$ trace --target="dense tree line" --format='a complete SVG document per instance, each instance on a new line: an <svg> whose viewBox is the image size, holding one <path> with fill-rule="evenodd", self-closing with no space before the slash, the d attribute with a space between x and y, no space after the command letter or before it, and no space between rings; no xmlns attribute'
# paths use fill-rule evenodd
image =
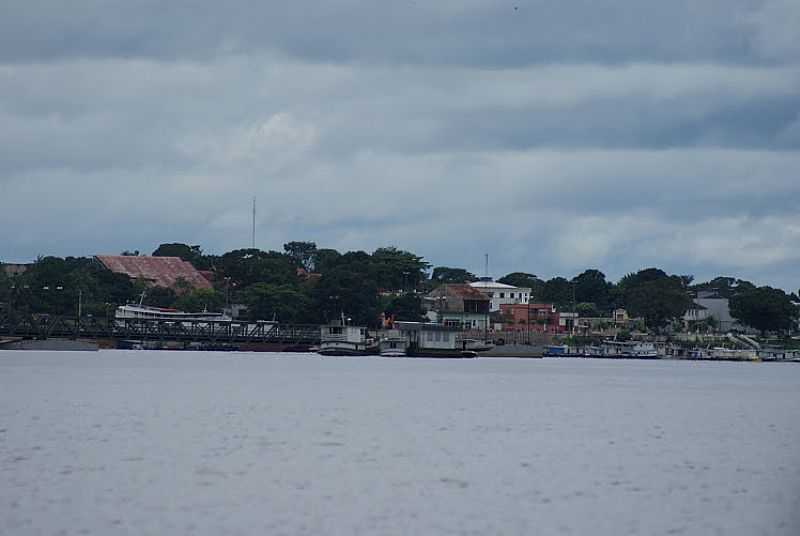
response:
<svg viewBox="0 0 800 536"><path fill-rule="evenodd" d="M200 269L213 272L214 289L197 290L178 284L175 289L149 288L106 270L91 258L40 257L25 274L11 278L0 270L0 300L10 311L59 314L75 314L79 298L86 314L107 315L118 305L139 300L144 292L144 303L189 311L220 310L227 304L238 303L246 305L250 319L274 319L295 323L320 323L345 315L355 323L374 325L382 312L407 320L421 320L423 315L421 295L439 285L472 282L479 278L463 268L443 266L434 267L415 254L392 247L379 248L371 253L360 251L341 252L317 247L314 242L288 242L280 252L246 248L217 255L205 254L199 246L176 243L163 243L153 252L153 256L178 256ZM626 308L631 315L644 318L649 328L659 330L681 317L692 304L692 294L701 291L711 291L730 300L732 314L742 322L762 331L788 331L794 328L798 313L796 295L729 277L721 277L695 285L691 276L669 274L657 268L648 268L625 276L614 284L598 269L589 269L570 279L559 276L544 280L529 272L513 272L499 279L501 283L531 288L534 301L555 304L561 311L575 311L586 317L608 316L615 308Z"/></svg>

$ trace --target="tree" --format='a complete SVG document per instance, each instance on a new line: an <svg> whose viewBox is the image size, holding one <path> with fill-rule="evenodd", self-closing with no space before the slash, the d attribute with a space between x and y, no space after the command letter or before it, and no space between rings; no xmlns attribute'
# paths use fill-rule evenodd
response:
<svg viewBox="0 0 800 536"><path fill-rule="evenodd" d="M241 288L257 283L267 283L275 285L292 285L297 283L297 278L295 262L289 255L273 251L266 252L261 250L248 248L235 250L224 254L218 260L218 268L224 277L231 277L232 283Z"/></svg>
<svg viewBox="0 0 800 536"><path fill-rule="evenodd" d="M478 278L473 274L464 269L441 266L433 269L431 280L436 284L461 284L476 281Z"/></svg>
<svg viewBox="0 0 800 536"><path fill-rule="evenodd" d="M290 285L277 285L265 283L256 283L242 291L243 302L248 306L248 313L250 320L275 320L286 323L303 323L315 320L311 316L311 301L309 296L297 288Z"/></svg>
<svg viewBox="0 0 800 536"><path fill-rule="evenodd" d="M693 291L698 292L703 291L716 293L720 297L729 299L738 293L757 288L751 282L731 277L720 276L715 278L708 282L697 284L691 287Z"/></svg>
<svg viewBox="0 0 800 536"><path fill-rule="evenodd" d="M731 315L739 321L760 331L762 335L768 331L791 331L795 329L798 316L798 307L793 304L789 296L783 290L765 286L735 294L730 301Z"/></svg>
<svg viewBox="0 0 800 536"><path fill-rule="evenodd" d="M313 272L315 268L315 259L317 251L317 245L313 242L292 241L288 243L284 244L283 248L287 255L294 260L298 268L302 268L308 272Z"/></svg>
<svg viewBox="0 0 800 536"><path fill-rule="evenodd" d="M590 269L573 278L572 282L575 286L575 298L577 302L587 303L591 303L601 310L607 310L609 305L609 295L610 285L606 280L606 276L601 271L594 269Z"/></svg>
<svg viewBox="0 0 800 536"><path fill-rule="evenodd" d="M533 274L522 272L513 272L502 277L497 281L500 283L511 285L516 287L529 288L531 289L531 297L536 296L536 299L539 299L542 293L545 283L535 275Z"/></svg>
<svg viewBox="0 0 800 536"><path fill-rule="evenodd" d="M414 294L403 294L403 295L393 298L385 311L395 316L395 320L402 321L418 322L426 320L422 306L422 301L420 297Z"/></svg>
<svg viewBox="0 0 800 536"><path fill-rule="evenodd" d="M199 245L190 246L182 243L163 243L153 252L152 256L174 257L178 257L185 261L190 262L196 269L206 270L211 267L209 260L204 256Z"/></svg>
<svg viewBox="0 0 800 536"><path fill-rule="evenodd" d="M146 305L158 307L173 308L178 298L174 290L164 287L155 286L148 288L145 292L145 296L143 302Z"/></svg>
<svg viewBox="0 0 800 536"><path fill-rule="evenodd" d="M317 249L315 256L315 269L317 273L323 273L334 268L339 262L342 256L336 249Z"/></svg>
<svg viewBox="0 0 800 536"><path fill-rule="evenodd" d="M666 326L669 322L683 316L692 303L684 278L675 275L671 276L659 269L649 268L636 273L626 275L620 282L619 286L623 294L626 307L631 315L643 317L648 326L659 330Z"/></svg>
<svg viewBox="0 0 800 536"><path fill-rule="evenodd" d="M541 297L541 301L548 303L553 303L558 309L572 309L572 304L574 303L573 286L569 281L562 277L554 277L546 282L542 288Z"/></svg>
<svg viewBox="0 0 800 536"><path fill-rule="evenodd" d="M426 271L431 266L420 257L412 253L392 247L377 248L371 255L370 262L372 276L379 288L394 290L416 289L426 277Z"/></svg>
<svg viewBox="0 0 800 536"><path fill-rule="evenodd" d="M581 318L596 318L601 316L601 312L594 303L590 302L585 302L576 304L576 310Z"/></svg>
<svg viewBox="0 0 800 536"><path fill-rule="evenodd" d="M222 309L225 302L225 298L223 294L213 289L196 289L188 292L177 298L175 302L175 308L188 312L196 312L209 311L216 312Z"/></svg>
<svg viewBox="0 0 800 536"><path fill-rule="evenodd" d="M375 281L371 278L369 260L355 254L350 257L349 262L344 263L322 274L319 281L312 291L313 306L322 321L328 321L336 319L342 314L352 319L357 324L372 326L376 325L378 320L378 299L377 295L378 287ZM345 254L343 258L351 254Z"/></svg>

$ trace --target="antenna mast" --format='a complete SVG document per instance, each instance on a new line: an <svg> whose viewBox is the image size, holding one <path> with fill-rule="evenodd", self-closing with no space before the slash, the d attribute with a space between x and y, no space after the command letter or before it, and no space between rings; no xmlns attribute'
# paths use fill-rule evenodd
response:
<svg viewBox="0 0 800 536"><path fill-rule="evenodd" d="M252 241L251 245L252 249L255 249L256 239L256 196L253 196L252 207Z"/></svg>
<svg viewBox="0 0 800 536"><path fill-rule="evenodd" d="M488 278L489 276L489 255L487 252L485 255L485 277Z"/></svg>

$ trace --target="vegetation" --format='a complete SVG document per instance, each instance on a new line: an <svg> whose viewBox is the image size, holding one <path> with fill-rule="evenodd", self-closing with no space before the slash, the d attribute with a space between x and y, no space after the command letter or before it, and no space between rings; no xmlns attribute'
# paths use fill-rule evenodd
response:
<svg viewBox="0 0 800 536"><path fill-rule="evenodd" d="M343 252L318 247L314 242L292 242L283 245L283 251L266 251L250 248L237 249L220 255L206 255L198 245L163 243L152 253L156 256L175 256L213 273L214 289L195 290L179 282L174 289L151 287L110 272L90 258L68 257L41 257L22 275L9 277L0 269L0 303L15 313L77 314L79 300L84 314L107 315L118 305L138 301L144 292L144 304L194 311L219 311L227 304L246 304L248 318L297 323L321 323L344 316L359 324L376 325L382 312L401 320L424 320L421 294L439 285L472 282L479 278L461 267L432 266L416 254L393 247L381 247L370 253L362 251ZM705 292L730 299L732 315L741 322L763 332L793 332L798 318L797 295L768 287L758 288L750 282L726 276L697 284L688 275L671 275L655 267L628 274L615 284L597 269L587 269L571 279L557 276L545 281L530 272L511 272L497 281L531 289L533 301L555 304L559 310L576 311L582 317L609 317L615 308L626 308L631 317L642 317L648 330L661 330L679 324L695 293ZM712 331L717 327L713 318L688 326L693 331Z"/></svg>
<svg viewBox="0 0 800 536"><path fill-rule="evenodd" d="M733 295L730 303L732 316L744 323L760 331L764 335L767 331L788 332L794 331L799 314L798 307L793 304L791 298L782 290L766 286L757 288L749 288L742 292Z"/></svg>

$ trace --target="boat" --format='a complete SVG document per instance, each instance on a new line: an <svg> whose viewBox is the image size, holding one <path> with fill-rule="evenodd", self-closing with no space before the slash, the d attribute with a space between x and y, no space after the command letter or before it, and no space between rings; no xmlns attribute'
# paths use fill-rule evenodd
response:
<svg viewBox="0 0 800 536"><path fill-rule="evenodd" d="M380 340L379 347L380 355L384 357L406 357L406 350L408 343L406 339L400 336L389 336L391 337L386 337Z"/></svg>
<svg viewBox="0 0 800 536"><path fill-rule="evenodd" d="M318 353L324 356L355 356L372 355L376 353L377 349L377 345L373 339L369 338L367 327L347 325L345 320L344 320L335 321L321 327L320 342Z"/></svg>
<svg viewBox="0 0 800 536"><path fill-rule="evenodd" d="M599 355L592 353L591 357L617 358L622 359L658 359L660 358L654 344L650 342L636 341L623 341L605 340L600 347Z"/></svg>
<svg viewBox="0 0 800 536"><path fill-rule="evenodd" d="M552 345L544 347L543 357L584 357L585 354L576 348L566 345Z"/></svg>
<svg viewBox="0 0 800 536"><path fill-rule="evenodd" d="M461 339L461 331L458 327L435 323L411 322L395 322L395 327L400 331L401 335L407 341L406 355L410 357L453 358L473 358L478 356L478 351L468 347L468 339Z"/></svg>
<svg viewBox="0 0 800 536"><path fill-rule="evenodd" d="M115 320L119 321L132 320L150 320L167 321L186 322L219 321L230 321L232 318L222 313L218 313L205 311L196 313L186 312L180 311L176 309L150 306L139 304L128 304L117 307L115 314Z"/></svg>

